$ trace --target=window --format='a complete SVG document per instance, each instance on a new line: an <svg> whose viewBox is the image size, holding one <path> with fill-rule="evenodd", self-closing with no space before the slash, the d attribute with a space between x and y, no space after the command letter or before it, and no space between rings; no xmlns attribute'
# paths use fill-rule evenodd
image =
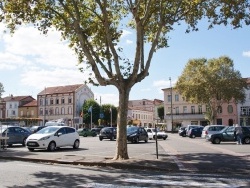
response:
<svg viewBox="0 0 250 188"><path fill-rule="evenodd" d="M61 99L61 104L64 104L65 102L64 98Z"/></svg>
<svg viewBox="0 0 250 188"><path fill-rule="evenodd" d="M171 102L171 95L168 95L168 102Z"/></svg>
<svg viewBox="0 0 250 188"><path fill-rule="evenodd" d="M52 106L54 102L53 98L50 98L50 103Z"/></svg>
<svg viewBox="0 0 250 188"><path fill-rule="evenodd" d="M56 107L55 112L56 115L60 114L59 113L59 109L60 108Z"/></svg>
<svg viewBox="0 0 250 188"><path fill-rule="evenodd" d="M15 110L12 110L11 114L15 116L16 113Z"/></svg>
<svg viewBox="0 0 250 188"><path fill-rule="evenodd" d="M31 110L31 114L33 117L34 113L34 110Z"/></svg>
<svg viewBox="0 0 250 188"><path fill-rule="evenodd" d="M191 113L194 114L195 114L195 106L191 106Z"/></svg>
<svg viewBox="0 0 250 188"><path fill-rule="evenodd" d="M12 104L11 105L10 103L9 108L12 108Z"/></svg>
<svg viewBox="0 0 250 188"><path fill-rule="evenodd" d="M68 103L71 104L72 102L72 98L68 98Z"/></svg>
<svg viewBox="0 0 250 188"><path fill-rule="evenodd" d="M49 113L51 115L53 115L53 108L50 108Z"/></svg>
<svg viewBox="0 0 250 188"><path fill-rule="evenodd" d="M183 113L187 113L187 106L183 106Z"/></svg>
<svg viewBox="0 0 250 188"><path fill-rule="evenodd" d="M179 112L179 107L176 107L175 110L175 111L178 116Z"/></svg>
<svg viewBox="0 0 250 188"><path fill-rule="evenodd" d="M228 105L228 113L233 113L233 109L232 105Z"/></svg>
<svg viewBox="0 0 250 188"><path fill-rule="evenodd" d="M48 115L48 109L46 107L45 111L45 115Z"/></svg>
<svg viewBox="0 0 250 188"><path fill-rule="evenodd" d="M61 114L65 114L65 108L63 106L61 109Z"/></svg>
<svg viewBox="0 0 250 188"><path fill-rule="evenodd" d="M143 101L143 105L145 105L145 101Z"/></svg>
<svg viewBox="0 0 250 188"><path fill-rule="evenodd" d="M202 114L202 106L200 104L198 107L199 114Z"/></svg>
<svg viewBox="0 0 250 188"><path fill-rule="evenodd" d="M43 100L41 98L39 101L39 105L42 106L43 104Z"/></svg>
<svg viewBox="0 0 250 188"><path fill-rule="evenodd" d="M39 113L39 115L43 115L43 108L40 108Z"/></svg>
<svg viewBox="0 0 250 188"><path fill-rule="evenodd" d="M220 106L218 106L217 111L217 113L221 114L222 112L222 107Z"/></svg>
<svg viewBox="0 0 250 188"><path fill-rule="evenodd" d="M175 96L175 101L179 101L179 95L177 93Z"/></svg>
<svg viewBox="0 0 250 188"><path fill-rule="evenodd" d="M56 104L59 104L59 99L56 99Z"/></svg>
<svg viewBox="0 0 250 188"><path fill-rule="evenodd" d="M23 116L23 111L22 112L21 110L20 115Z"/></svg>

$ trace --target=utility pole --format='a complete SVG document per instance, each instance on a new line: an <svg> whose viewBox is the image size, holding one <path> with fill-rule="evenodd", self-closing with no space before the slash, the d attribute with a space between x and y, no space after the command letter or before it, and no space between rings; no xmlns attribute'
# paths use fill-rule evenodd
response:
<svg viewBox="0 0 250 188"><path fill-rule="evenodd" d="M173 134L173 107L172 94L172 88L171 77L169 77L170 84L170 88L171 102L171 130Z"/></svg>

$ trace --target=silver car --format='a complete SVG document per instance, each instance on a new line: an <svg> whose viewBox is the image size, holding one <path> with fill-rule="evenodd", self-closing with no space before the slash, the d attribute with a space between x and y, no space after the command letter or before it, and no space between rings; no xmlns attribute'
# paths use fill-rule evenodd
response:
<svg viewBox="0 0 250 188"><path fill-rule="evenodd" d="M220 132L223 128L227 127L224 125L209 125L205 126L202 132L202 133L201 137L206 139L207 135L214 134Z"/></svg>
<svg viewBox="0 0 250 188"><path fill-rule="evenodd" d="M3 126L1 130L0 131L0 135L2 136L6 136L8 137L7 141L7 145L10 146L13 144L23 144L21 145L25 146L25 143L28 136L31 135L31 132L21 127L17 126Z"/></svg>

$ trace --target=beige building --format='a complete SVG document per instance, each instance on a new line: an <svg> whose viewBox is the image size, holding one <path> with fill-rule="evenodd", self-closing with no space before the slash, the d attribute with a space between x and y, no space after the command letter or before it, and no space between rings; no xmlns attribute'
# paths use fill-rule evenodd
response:
<svg viewBox="0 0 250 188"><path fill-rule="evenodd" d="M22 123L23 126L25 126L38 125L39 123L42 119L38 119L37 102L37 100L34 100L30 102L21 106L19 106L18 111L19 117L22 119L24 119Z"/></svg>
<svg viewBox="0 0 250 188"><path fill-rule="evenodd" d="M51 87L47 87L37 95L38 107L38 117L44 120L41 124L45 125L45 122L55 120L62 119L67 125L72 126L75 124L79 124L81 120L80 115L82 107L85 101L89 99L94 99L94 94L87 85L83 84L78 84L74 85L59 86Z"/></svg>
<svg viewBox="0 0 250 188"><path fill-rule="evenodd" d="M158 118L159 120L157 109L159 106L163 105L163 101L158 99L150 100L146 99L142 99L140 100L129 100L128 105L129 108L128 113L128 118L129 118L135 122L140 122L142 126L146 127L151 126L153 126L157 121Z"/></svg>

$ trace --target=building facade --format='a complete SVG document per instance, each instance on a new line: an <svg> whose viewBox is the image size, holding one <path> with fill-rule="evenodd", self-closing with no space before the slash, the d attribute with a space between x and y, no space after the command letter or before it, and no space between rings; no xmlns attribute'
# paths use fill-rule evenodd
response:
<svg viewBox="0 0 250 188"><path fill-rule="evenodd" d="M44 125L48 121L63 119L64 123L70 126L73 126L73 124L79 124L81 120L80 116L83 104L86 100L90 99L94 99L94 95L87 85L83 84L78 84L74 85L71 85L51 87L46 88L37 95L38 109L38 117L44 120L39 124Z"/></svg>
<svg viewBox="0 0 250 188"><path fill-rule="evenodd" d="M163 105L163 101L158 99L150 100L146 99L142 99L140 100L129 100L128 105L129 108L128 113L128 118L131 118L134 122L138 122L136 123L137 125L139 121L143 127L150 127L159 120L157 108L162 105Z"/></svg>
<svg viewBox="0 0 250 188"><path fill-rule="evenodd" d="M19 116L21 119L25 119L21 122L21 125L25 126L29 126L38 125L39 123L42 119L38 119L37 102L37 100L34 100L30 102L21 106L19 106L18 111Z"/></svg>
<svg viewBox="0 0 250 188"><path fill-rule="evenodd" d="M170 131L175 131L179 128L178 127L190 125L202 125L204 126L210 124L205 118L206 106L207 105L203 105L190 103L184 100L184 99L178 92L171 88L165 88L167 89L163 89L164 95L164 103L165 119L167 126L167 130ZM217 116L216 117L216 124L221 125L230 125L237 124L238 122L238 113L237 104L232 100L233 101L223 103L220 105Z"/></svg>
<svg viewBox="0 0 250 188"><path fill-rule="evenodd" d="M239 103L238 106L238 110L239 114L238 119L238 123L242 126L250 126L250 78L246 78L246 82L248 83L248 89L245 90L245 102L243 103Z"/></svg>

